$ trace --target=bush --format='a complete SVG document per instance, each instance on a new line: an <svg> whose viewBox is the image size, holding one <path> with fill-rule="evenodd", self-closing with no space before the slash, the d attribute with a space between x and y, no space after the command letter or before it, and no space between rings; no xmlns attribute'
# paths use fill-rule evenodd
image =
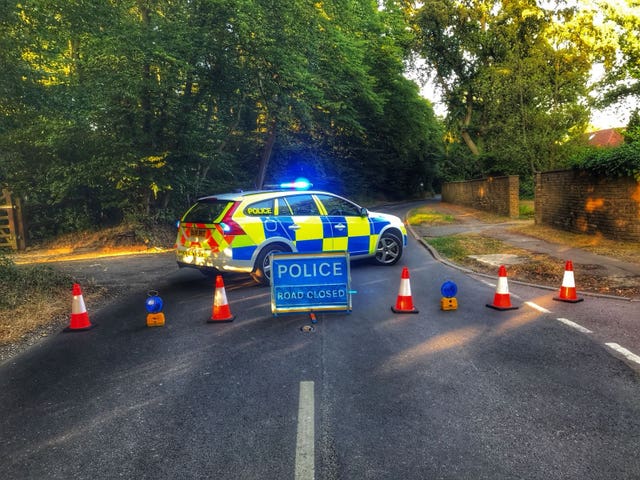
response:
<svg viewBox="0 0 640 480"><path fill-rule="evenodd" d="M40 265L20 266L15 264L7 252L0 250L0 309L9 309L28 302L29 297L35 292L45 293L50 292L53 294L63 288L70 288L72 281L71 277L65 274L58 272L47 265Z"/></svg>
<svg viewBox="0 0 640 480"><path fill-rule="evenodd" d="M574 158L573 165L574 168L586 170L598 176L613 177L632 177L640 182L640 142L633 142L616 148L587 150L578 157Z"/></svg>

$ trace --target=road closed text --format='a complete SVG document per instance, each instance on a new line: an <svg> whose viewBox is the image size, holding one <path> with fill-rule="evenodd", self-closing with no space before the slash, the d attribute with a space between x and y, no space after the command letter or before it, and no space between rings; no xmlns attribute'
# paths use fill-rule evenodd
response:
<svg viewBox="0 0 640 480"><path fill-rule="evenodd" d="M340 286L335 287L327 286L323 287L315 286L305 286L303 287L279 287L275 289L275 296L277 301L300 300L320 300L330 303L335 300L343 301L347 296L347 289Z"/></svg>

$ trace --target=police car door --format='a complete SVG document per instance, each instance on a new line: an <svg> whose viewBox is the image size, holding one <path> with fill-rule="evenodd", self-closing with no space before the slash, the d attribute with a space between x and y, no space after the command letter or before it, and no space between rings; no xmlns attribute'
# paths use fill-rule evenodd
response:
<svg viewBox="0 0 640 480"><path fill-rule="evenodd" d="M330 229L325 229L322 219L320 210L312 195L308 194L298 194L294 195L288 195L278 198L278 219L288 233L290 239L299 253L315 253L324 251L326 246L331 246L326 243L331 241ZM325 241L325 230L328 230L327 241Z"/></svg>
<svg viewBox="0 0 640 480"><path fill-rule="evenodd" d="M325 220L331 226L333 241L332 249L335 251L348 251L351 256L368 255L375 246L371 246L371 233L370 222L368 216L362 214L362 209L358 206L341 197L325 194L319 194L317 197L324 207L326 215Z"/></svg>

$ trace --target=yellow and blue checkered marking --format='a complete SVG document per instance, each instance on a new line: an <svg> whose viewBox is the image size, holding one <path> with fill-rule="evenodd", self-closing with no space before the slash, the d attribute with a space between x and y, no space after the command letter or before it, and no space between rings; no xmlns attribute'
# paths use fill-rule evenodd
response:
<svg viewBox="0 0 640 480"><path fill-rule="evenodd" d="M252 217L253 221L249 217L245 217L243 228L247 234L245 239L236 238L232 246L232 258L236 260L250 260L254 254L259 244L270 238L283 238L290 241L299 253L310 253L326 251L347 251L353 255L359 255L371 253L375 250L378 236L382 230L389 222L383 219L364 219L360 217L330 216L312 216L295 218L287 216L266 217ZM299 229L291 228L295 225L299 225ZM345 228L338 228L341 224Z"/></svg>

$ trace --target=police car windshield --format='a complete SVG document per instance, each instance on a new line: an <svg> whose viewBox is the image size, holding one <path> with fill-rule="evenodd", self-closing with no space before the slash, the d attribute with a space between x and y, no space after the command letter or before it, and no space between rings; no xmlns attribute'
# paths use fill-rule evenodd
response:
<svg viewBox="0 0 640 480"><path fill-rule="evenodd" d="M186 214L183 220L186 223L195 223L212 224L216 222L232 202L212 199L198 201Z"/></svg>

